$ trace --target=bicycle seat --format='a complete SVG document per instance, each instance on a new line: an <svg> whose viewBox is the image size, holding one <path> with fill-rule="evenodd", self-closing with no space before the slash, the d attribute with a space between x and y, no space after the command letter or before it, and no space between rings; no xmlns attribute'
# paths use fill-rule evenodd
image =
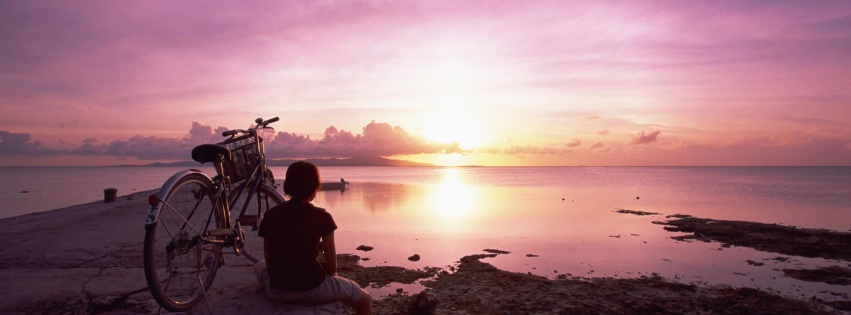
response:
<svg viewBox="0 0 851 315"><path fill-rule="evenodd" d="M212 144L205 144L194 147L191 152L192 159L198 162L202 163L209 162L213 162L217 161L222 158L226 161L232 160L232 155L230 150L220 145Z"/></svg>

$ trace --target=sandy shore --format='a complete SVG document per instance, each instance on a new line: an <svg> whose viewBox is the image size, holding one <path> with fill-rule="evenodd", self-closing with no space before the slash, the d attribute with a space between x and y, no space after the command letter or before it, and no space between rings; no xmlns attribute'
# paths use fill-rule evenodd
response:
<svg viewBox="0 0 851 315"><path fill-rule="evenodd" d="M473 253L461 259L453 269L408 270L400 267L361 267L357 255L340 255L340 273L364 285L421 281L427 290L414 295L401 291L375 303L376 314L434 313L441 314L521 314L525 313L612 314L824 314L850 312L851 306L846 293L843 301L798 300L755 289L698 286L673 282L655 276L632 279L590 278L569 277L554 280L532 275L501 271L486 262L500 253ZM0 295L0 314L95 314L156 313L159 309L146 288L141 257L147 191L127 195L112 203L95 202L56 210L0 220L0 236L6 241L0 250L0 281L3 291ZM210 307L218 314L279 314L281 306L264 298L251 270L250 261L228 254L226 265L218 274L209 295ZM695 232L695 239L744 246L752 236L745 234L730 238L722 227L724 221L676 218L667 222L660 222L670 229L682 232ZM793 271L790 276L809 281L836 281L845 286L851 278L851 270L847 264L830 269L808 272ZM825 231L807 231L818 234L818 244L824 245L826 239L841 242L847 241L848 234ZM817 251L848 261L844 253L851 247L840 248L835 242L822 247ZM791 232L786 230L777 232L760 225L753 226L736 222L735 231L750 229L764 235ZM192 313L208 314L206 305L200 303ZM779 249L782 254L797 255L793 250ZM709 226L716 229L714 235Z"/></svg>

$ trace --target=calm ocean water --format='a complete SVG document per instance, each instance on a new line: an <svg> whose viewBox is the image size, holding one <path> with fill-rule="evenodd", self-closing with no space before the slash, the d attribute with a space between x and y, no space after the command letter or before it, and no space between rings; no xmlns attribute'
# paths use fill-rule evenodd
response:
<svg viewBox="0 0 851 315"><path fill-rule="evenodd" d="M684 243L669 239L673 234L650 222L664 219L664 215L681 213L710 218L752 221L847 231L851 230L851 167L480 167L458 168L422 167L324 167L319 169L325 181L337 181L342 177L353 184L347 191L322 191L314 203L331 211L340 227L336 239L340 253L356 253L369 258L364 266L391 265L413 268L449 266L463 256L494 248L513 252L487 261L502 269L551 277L561 274L595 277L599 276L634 277L655 272L667 278L688 281L759 287L793 296L801 294L835 300L831 292L850 294L849 289L820 283L807 283L782 276L780 269L795 266L824 266L848 263L797 257L785 263L770 259L781 255L744 248L720 248L718 243ZM0 168L0 218L50 210L103 199L103 188L116 187L121 195L158 188L165 179L183 167L60 167L56 168ZM638 216L615 213L619 208L663 213L658 216ZM380 295L401 287L415 292L417 284L370 289ZM368 253L354 250L362 243L376 248ZM405 258L418 253L423 259L412 263ZM282 167L272 169L280 180L286 169ZM751 266L746 260L766 262L764 267ZM139 228L147 209L139 209Z"/></svg>
<svg viewBox="0 0 851 315"><path fill-rule="evenodd" d="M764 222L845 230L851 229L851 167L473 167L469 168L391 167L325 167L321 169L323 180L334 181L343 178L352 183L380 183L411 185L442 185L448 178L465 187L539 188L541 192L555 189L561 196L575 200L579 196L598 196L615 207L632 207L655 212L692 214L721 219L745 219ZM184 167L0 167L0 205L0 218L50 210L103 199L103 188L117 188L120 195L159 188L163 181ZM285 167L272 168L278 178L283 177ZM211 168L201 166L201 170L212 172Z"/></svg>

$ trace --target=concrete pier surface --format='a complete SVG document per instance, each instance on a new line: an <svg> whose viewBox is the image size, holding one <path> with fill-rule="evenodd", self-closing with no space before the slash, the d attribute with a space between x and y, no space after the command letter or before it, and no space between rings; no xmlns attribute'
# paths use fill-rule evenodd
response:
<svg viewBox="0 0 851 315"><path fill-rule="evenodd" d="M117 197L115 202L98 201L45 212L31 214L0 220L0 237L3 241L0 251L0 314L85 314L98 313L111 314L168 312L160 309L148 290L144 276L142 254L144 234L144 221L148 209L147 198L151 190ZM277 313L280 307L264 299L254 275L250 260L226 253L226 265L220 270L208 294L210 306L215 313L228 314ZM201 302L192 313L208 313L207 307Z"/></svg>

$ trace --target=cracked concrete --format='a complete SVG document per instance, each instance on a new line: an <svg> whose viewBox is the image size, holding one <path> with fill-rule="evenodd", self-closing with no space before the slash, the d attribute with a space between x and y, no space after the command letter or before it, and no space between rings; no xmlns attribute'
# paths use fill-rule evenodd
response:
<svg viewBox="0 0 851 315"><path fill-rule="evenodd" d="M121 197L114 203L95 202L61 209L0 220L0 237L6 241L0 254L0 281L3 292L0 296L0 313L12 314L52 313L56 314L135 313L149 313L158 311L158 307L147 290L142 263L142 247L144 236L144 220L148 209L146 196L151 192L141 192ZM223 267L216 282L226 282L231 271ZM247 280L241 285L259 291L259 286L252 288L253 282ZM240 272L250 273L250 269L244 267Z"/></svg>
<svg viewBox="0 0 851 315"><path fill-rule="evenodd" d="M147 210L146 197L150 192L140 192L130 196L125 196L112 203L95 202L61 209L0 220L0 237L6 242L0 254L0 280L3 284L3 293L0 297L0 313L8 314L55 313L83 314L87 313L132 312L151 312L150 295L147 291L142 266L141 250L144 234L143 221Z"/></svg>

